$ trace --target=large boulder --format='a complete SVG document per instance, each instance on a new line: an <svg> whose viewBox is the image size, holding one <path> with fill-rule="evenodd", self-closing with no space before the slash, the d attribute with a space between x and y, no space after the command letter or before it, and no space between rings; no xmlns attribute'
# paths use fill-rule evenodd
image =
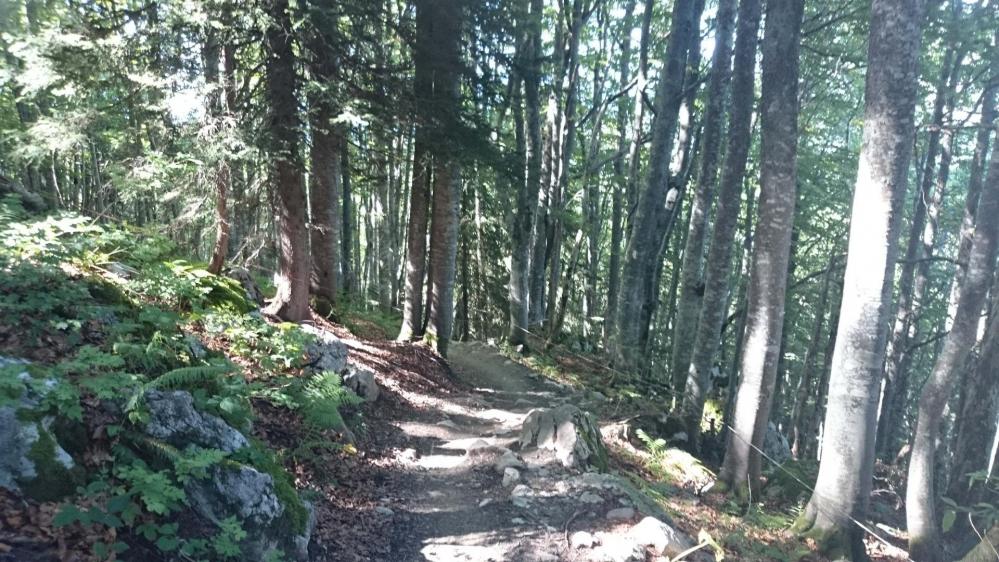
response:
<svg viewBox="0 0 999 562"><path fill-rule="evenodd" d="M523 422L520 439L521 448L534 447L553 451L558 460L566 467L581 468L592 466L602 470L607 469L607 451L602 441L599 429L593 416L570 404L564 404L555 408L530 410Z"/></svg>
<svg viewBox="0 0 999 562"><path fill-rule="evenodd" d="M240 543L242 560L262 560L280 550L288 557L303 562L309 560L308 547L316 522L312 505L295 497L280 497L273 477L250 466L235 466L217 467L211 470L207 478L189 481L185 487L189 505L197 514L217 524L230 517L237 516L247 537Z"/></svg>
<svg viewBox="0 0 999 562"><path fill-rule="evenodd" d="M70 494L80 482L80 471L70 454L59 443L53 429L55 418L43 415L37 411L46 392L58 383L53 379L34 379L27 369L16 373L17 368L27 365L27 361L0 357L0 368L15 368L14 377L23 383L23 388L16 397L7 396L7 400L0 399L5 405L0 408L0 487L43 501L55 500Z"/></svg>
<svg viewBox="0 0 999 562"><path fill-rule="evenodd" d="M763 451L767 457L779 464L783 464L792 458L790 446L787 439L781 434L773 422L769 422L765 436L763 446Z"/></svg>
<svg viewBox="0 0 999 562"><path fill-rule="evenodd" d="M217 524L231 517L237 517L248 536L240 545L245 560L262 560L278 550L298 561L308 560L308 544L316 521L310 504L301 501L294 489L286 482L283 487L275 481L275 476L254 466L232 462L214 466L203 479L190 479L185 485L189 506L198 515ZM195 409L192 395L185 391L147 391L145 399L150 415L144 431L149 436L182 449L194 446L232 452L251 446L246 437L219 417Z"/></svg>
<svg viewBox="0 0 999 562"><path fill-rule="evenodd" d="M206 448L232 452L245 447L249 444L245 436L218 417L200 412L195 409L192 395L184 391L158 391L152 390L145 393L145 401L150 414L149 420L145 428L145 434L181 449L193 444Z"/></svg>
<svg viewBox="0 0 999 562"><path fill-rule="evenodd" d="M645 517L628 531L628 537L640 545L653 548L657 555L665 555L671 559L693 546L693 542L687 535L668 524L654 517Z"/></svg>
<svg viewBox="0 0 999 562"><path fill-rule="evenodd" d="M380 391L373 371L365 367L354 365L349 365L342 378L343 384L366 402L372 402L376 401L379 395Z"/></svg>
<svg viewBox="0 0 999 562"><path fill-rule="evenodd" d="M301 330L314 336L314 341L307 344L305 349L306 361L306 370L314 373L329 372L342 373L347 366L348 351L346 345L335 335L328 331L309 324L301 324Z"/></svg>

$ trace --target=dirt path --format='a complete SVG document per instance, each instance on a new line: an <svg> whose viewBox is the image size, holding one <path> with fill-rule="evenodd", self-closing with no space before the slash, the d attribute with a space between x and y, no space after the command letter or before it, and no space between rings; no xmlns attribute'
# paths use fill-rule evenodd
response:
<svg viewBox="0 0 999 562"><path fill-rule="evenodd" d="M479 343L456 343L450 351L450 364L457 378L475 390L444 396L407 396L409 400L425 407L428 419L393 422L406 436L406 447L397 451L391 470L397 474L375 511L392 521L388 526L391 561L449 561L645 560L644 549L636 549L633 544L613 544L615 536L624 536L649 508L632 509L636 503L614 478L566 470L549 455L525 452L517 481L503 483L503 472L495 466L507 447L516 450L523 418L534 407L551 407L580 397ZM586 531L575 539L587 542L589 536L602 536L603 547L571 548L569 537L578 531Z"/></svg>

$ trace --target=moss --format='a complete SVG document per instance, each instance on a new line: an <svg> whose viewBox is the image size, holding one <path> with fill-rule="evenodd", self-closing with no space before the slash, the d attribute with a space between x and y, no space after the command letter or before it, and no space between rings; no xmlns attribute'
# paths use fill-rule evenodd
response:
<svg viewBox="0 0 999 562"><path fill-rule="evenodd" d="M17 481L19 486L28 497L40 501L55 501L70 495L82 480L82 470L78 467L68 468L56 458L56 450L57 444L50 432L38 424L39 437L29 451L27 457L35 465L36 477Z"/></svg>
<svg viewBox="0 0 999 562"><path fill-rule="evenodd" d="M308 523L309 514L296 489L291 476L278 461L272 452L266 449L266 445L254 439L250 447L239 452L235 456L264 473L270 475L273 481L276 496L285 508L284 518L294 536L303 534Z"/></svg>

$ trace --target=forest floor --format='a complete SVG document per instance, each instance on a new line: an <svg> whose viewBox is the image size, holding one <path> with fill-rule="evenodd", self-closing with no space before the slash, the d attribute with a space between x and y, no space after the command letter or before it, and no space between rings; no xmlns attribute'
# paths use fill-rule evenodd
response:
<svg viewBox="0 0 999 562"><path fill-rule="evenodd" d="M647 514L668 522L697 542L711 543L687 559L764 561L821 560L811 545L786 532L797 509L771 499L743 508L718 497L697 493L713 476L698 460L675 448L635 446L624 438L617 438L620 420L634 417L635 407L548 377L504 355L499 349L479 342L451 344L448 366L419 347L378 340L360 340L340 328L354 359L376 369L384 397L366 409L356 456L339 459L330 466L338 483L320 505L318 534L319 558L331 560L453 561L462 560L630 560L624 536ZM610 476L565 469L551 457L522 451L526 465L518 482L506 482L494 466L496 446L515 449L524 416L535 407L551 407L568 401L597 415L611 453ZM874 560L905 560L904 552L871 544L870 552ZM595 538L593 546L579 546L574 538L579 531L584 543Z"/></svg>

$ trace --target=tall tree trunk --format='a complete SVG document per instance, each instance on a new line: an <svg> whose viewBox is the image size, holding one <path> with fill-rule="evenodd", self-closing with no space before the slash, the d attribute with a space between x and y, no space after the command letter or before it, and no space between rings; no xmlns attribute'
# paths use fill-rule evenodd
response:
<svg viewBox="0 0 999 562"><path fill-rule="evenodd" d="M733 413L733 438L729 440L720 479L735 491L748 481L751 488L759 483L762 461L760 453L768 425L781 345L787 280L795 209L797 174L798 57L804 0L768 0L764 38L762 46L761 185L759 212L749 283L744 347L742 351L742 377ZM693 426L698 429L705 397L702 392L698 403L687 405L696 416ZM698 370L698 385L704 386L704 376ZM699 370L705 365L694 363Z"/></svg>
<svg viewBox="0 0 999 562"><path fill-rule="evenodd" d="M792 407L790 423L791 445L791 451L793 458L798 459L802 458L803 442L806 436L803 434L804 416L807 400L812 393L817 357L820 351L821 337L825 329L825 320L831 281L834 274L836 262L838 256L834 254L829 260L816 310L816 315L795 393L795 399Z"/></svg>
<svg viewBox="0 0 999 562"><path fill-rule="evenodd" d="M231 60L233 53L231 49L224 49L224 78L220 79L219 64L223 51L213 30L207 34L204 52L205 58L205 82L211 86L206 112L216 131L222 132L227 125L225 119L231 109L231 76L235 61ZM216 236L207 271L217 275L221 273L228 251L231 227L227 205L231 182L231 172L228 159L222 156L215 165L214 182L216 199L215 204Z"/></svg>
<svg viewBox="0 0 999 562"><path fill-rule="evenodd" d="M289 321L302 321L309 317L309 286L311 265L307 224L306 197L301 170L299 150L299 124L297 95L298 79L295 69L296 61L292 41L294 34L288 0L267 0L265 7L270 23L265 33L265 42L268 52L266 65L266 88L270 104L269 133L269 154L272 159L271 178L277 196L275 214L278 224L278 268L275 278L276 294L265 312Z"/></svg>
<svg viewBox="0 0 999 562"><path fill-rule="evenodd" d="M851 520L865 518L873 477L876 419L892 286L899 225L914 132L914 114L924 1L920 0L872 0L865 98L864 133L853 203L843 299L824 426L823 454L815 490L794 528L820 539L822 553L858 561L866 557L860 531Z"/></svg>
<svg viewBox="0 0 999 562"><path fill-rule="evenodd" d="M842 296L842 287L840 285L838 298L833 300L829 323L829 333L823 354L823 363L814 401L811 407L804 416L804 435L801 447L801 458L813 458L818 452L818 435L821 421L825 418L832 364L837 338ZM841 279L837 282L842 285Z"/></svg>
<svg viewBox="0 0 999 562"><path fill-rule="evenodd" d="M351 186L351 175L349 163L349 145L346 133L341 143L339 156L341 176L342 196L341 266L342 270L342 286L345 293L350 294L356 290L354 274L355 270L353 259L357 254L354 250L354 243L357 238L353 227L354 223L353 200Z"/></svg>
<svg viewBox="0 0 999 562"><path fill-rule="evenodd" d="M424 284L427 261L427 230L430 207L430 173L432 157L428 148L430 127L434 126L429 110L432 106L433 88L433 73L431 55L433 36L433 13L426 2L421 2L416 9L417 34L414 52L414 107L416 111L415 140L412 180L410 195L410 212L407 235L406 272L403 305L403 317L398 340L404 341L423 336Z"/></svg>
<svg viewBox="0 0 999 562"><path fill-rule="evenodd" d="M340 144L343 140L340 128L332 123L337 114L330 83L335 79L337 55L332 48L335 38L328 35L327 13L333 8L329 3L321 3L313 6L310 13L313 29L310 44L311 57L310 66L314 78L327 84L327 88L322 89L311 96L310 130L312 135L310 196L309 200L312 221L311 242L315 296L324 309L328 309L336 302L340 269L339 263L341 211L340 206Z"/></svg>
<svg viewBox="0 0 999 562"><path fill-rule="evenodd" d="M617 313L616 328L612 345L615 364L626 369L638 368L642 353L640 342L642 311L656 295L652 293L647 280L654 274L663 235L659 225L665 225L660 216L667 212L665 203L668 189L669 165L680 105L683 97L683 80L691 34L696 27L693 21L694 0L677 0L674 5L666 60L660 75L655 104L656 113L652 130L652 146L646 186L640 195L631 234L625 255Z"/></svg>
<svg viewBox="0 0 999 562"><path fill-rule="evenodd" d="M435 144L433 203L431 221L431 241L430 278L432 291L427 329L425 338L434 350L442 356L446 356L453 325L453 300L461 191L460 166L452 144L441 137ZM461 59L460 40L462 28L462 7L443 0L427 0L433 9L435 75L434 82L436 118L439 127L438 134L456 130L460 108L460 81Z"/></svg>
<svg viewBox="0 0 999 562"><path fill-rule="evenodd" d="M946 337L929 379L923 386L919 401L917 422L908 472L908 483L906 493L906 516L910 540L910 553L915 560L934 562L944 559L935 510L934 472L935 454L944 411L950 397L954 383L977 338L977 331L982 312L993 277L999 241L999 221L993 219L999 215L999 143L993 149L989 172L981 196L979 215L965 276L952 326Z"/></svg>
<svg viewBox="0 0 999 562"><path fill-rule="evenodd" d="M625 191L623 184L626 180L624 163L629 141L627 126L628 114L628 96L622 96L619 102L616 124L619 132L618 151L619 155L614 161L615 178L612 195L611 226L611 236L609 252L607 295L606 309L604 315L604 329L603 342L605 347L608 345L617 303L620 283L620 256L623 238ZM631 60L631 38L636 0L629 0L625 7L621 56L619 67L619 89L623 92L628 85Z"/></svg>
<svg viewBox="0 0 999 562"><path fill-rule="evenodd" d="M754 95L756 49L761 13L760 0L741 0L739 8L738 34L736 41L727 149L719 185L718 204L704 274L703 298L691 356L693 365L684 370L687 376L683 401L688 425L697 425L692 420L699 417L697 404L702 403L712 362L717 351L727 300L731 267L731 255L742 197L742 187L751 140L751 123ZM698 369L700 365L707 365L702 377Z"/></svg>
<svg viewBox="0 0 999 562"><path fill-rule="evenodd" d="M525 13L526 33L521 59L523 79L524 101L526 117L526 174L522 174L526 180L519 187L517 201L517 212L513 226L510 287L510 330L508 338L511 345L526 345L530 306L530 265L533 229L541 184L541 152L542 148L540 104L541 19L543 6L541 0L529 0L530 10ZM523 165L518 161L518 169Z"/></svg>
<svg viewBox="0 0 999 562"><path fill-rule="evenodd" d="M951 40L945 53L937 84L932 117L932 127L928 134L925 161L920 184L915 196L910 230L899 279L899 293L893 327L888 346L888 358L885 369L885 385L882 396L877 435L877 454L882 458L894 454L895 438L898 434L898 420L905 406L905 395L898 391L907 388L906 381L911 363L908 350L915 332L918 319L915 314L915 275L918 263L929 266L928 255L920 255L926 223L928 202L942 194L940 189L933 193L937 156L940 151L940 142L948 90L954 86L948 79L953 73L955 49ZM956 29L956 16L949 24Z"/></svg>
<svg viewBox="0 0 999 562"><path fill-rule="evenodd" d="M698 184L694 195L681 268L680 292L673 334L671 365L672 383L674 391L680 394L684 392L703 291L702 272L705 242L708 231L708 217L714 198L716 184L719 153L724 123L725 103L731 70L732 38L736 6L735 0L719 0L716 19L715 45L709 82L707 106L704 113L703 136Z"/></svg>

